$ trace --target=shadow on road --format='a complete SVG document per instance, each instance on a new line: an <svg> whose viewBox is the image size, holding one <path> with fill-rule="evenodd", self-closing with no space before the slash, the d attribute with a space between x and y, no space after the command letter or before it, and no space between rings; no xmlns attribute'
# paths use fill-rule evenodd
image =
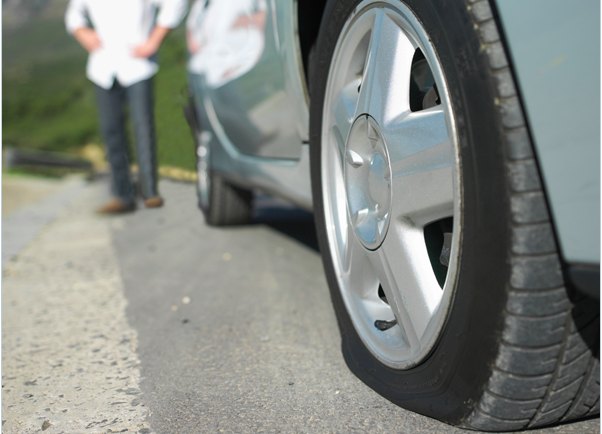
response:
<svg viewBox="0 0 602 434"><path fill-rule="evenodd" d="M252 224L260 224L265 225L303 244L319 253L319 248L314 221L314 217L312 213L301 209L281 200L265 195L257 195L255 199L254 210L252 220Z"/></svg>

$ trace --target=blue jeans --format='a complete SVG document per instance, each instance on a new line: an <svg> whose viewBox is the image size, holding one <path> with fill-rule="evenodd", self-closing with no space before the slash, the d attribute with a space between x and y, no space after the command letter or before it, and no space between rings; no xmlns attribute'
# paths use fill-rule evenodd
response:
<svg viewBox="0 0 602 434"><path fill-rule="evenodd" d="M135 200L135 191L131 180L127 144L127 135L125 125L124 106L126 101L129 102L134 128L137 160L139 171L139 178L138 182L141 195L146 199L157 196L156 142L155 135L153 94L152 89L152 80L148 79L134 84L128 87L124 87L115 79L114 85L109 90L96 86L96 90L101 129L106 145L108 161L110 165L112 178L111 189L113 196L128 204L133 204Z"/></svg>

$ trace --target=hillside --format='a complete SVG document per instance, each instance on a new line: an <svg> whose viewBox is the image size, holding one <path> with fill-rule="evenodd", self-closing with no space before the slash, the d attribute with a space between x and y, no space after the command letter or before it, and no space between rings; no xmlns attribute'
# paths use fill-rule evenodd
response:
<svg viewBox="0 0 602 434"><path fill-rule="evenodd" d="M3 5L3 72L2 82L3 86L2 102L3 114L3 145L73 153L88 143L101 144L98 128L93 85L84 76L87 54L65 31L63 17L67 0L4 0ZM160 70L155 79L155 91L159 164L194 170L194 155L192 139L182 113L183 96L186 85L186 53L183 25L168 36L160 51Z"/></svg>

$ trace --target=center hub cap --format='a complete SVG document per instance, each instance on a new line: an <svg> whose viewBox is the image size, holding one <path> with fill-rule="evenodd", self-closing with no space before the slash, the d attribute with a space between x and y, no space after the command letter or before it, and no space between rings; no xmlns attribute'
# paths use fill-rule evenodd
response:
<svg viewBox="0 0 602 434"><path fill-rule="evenodd" d="M391 208L391 170L388 151L379 127L376 121L368 115L361 115L355 121L351 128L345 150L345 180L347 201L351 224L363 245L367 248L373 250L378 248L384 240L388 227Z"/></svg>

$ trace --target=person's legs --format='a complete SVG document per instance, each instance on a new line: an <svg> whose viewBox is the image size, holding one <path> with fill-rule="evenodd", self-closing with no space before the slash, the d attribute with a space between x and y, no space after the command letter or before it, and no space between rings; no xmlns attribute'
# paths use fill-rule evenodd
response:
<svg viewBox="0 0 602 434"><path fill-rule="evenodd" d="M149 206L148 200L158 197L157 182L156 146L154 116L154 106L153 97L152 80L148 79L134 84L125 89L131 108L131 114L134 125L136 149L139 172L139 187L141 195L147 200L147 206Z"/></svg>
<svg viewBox="0 0 602 434"><path fill-rule="evenodd" d="M111 89L106 89L96 86L97 98L101 130L103 136L106 144L108 160L111 168L111 191L114 197L129 206L134 206L134 189L130 177L129 162L127 150L127 137L124 122L124 90L116 80Z"/></svg>

